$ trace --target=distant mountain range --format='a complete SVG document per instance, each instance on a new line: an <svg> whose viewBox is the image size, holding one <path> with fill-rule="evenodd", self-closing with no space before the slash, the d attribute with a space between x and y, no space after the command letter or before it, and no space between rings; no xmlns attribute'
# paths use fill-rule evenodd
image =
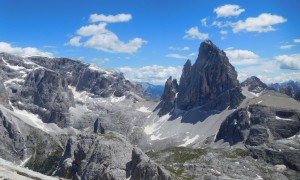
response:
<svg viewBox="0 0 300 180"><path fill-rule="evenodd" d="M162 85L155 85L145 82L138 82L138 84L142 85L143 88L145 92L145 96L149 98L154 100L158 100L161 96L163 92L164 88L164 86Z"/></svg>

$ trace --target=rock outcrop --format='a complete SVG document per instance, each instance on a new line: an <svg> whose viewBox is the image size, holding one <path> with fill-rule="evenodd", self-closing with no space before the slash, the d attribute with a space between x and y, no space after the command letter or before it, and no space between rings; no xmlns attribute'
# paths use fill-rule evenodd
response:
<svg viewBox="0 0 300 180"><path fill-rule="evenodd" d="M94 133L96 133L105 134L105 130L102 125L99 119L100 118L97 118L94 124Z"/></svg>
<svg viewBox="0 0 300 180"><path fill-rule="evenodd" d="M231 114L227 118L222 124L216 136L215 141L224 140L222 141L227 142L231 145L234 145L240 142L244 143L251 151L252 155L256 158L261 158L273 164L283 164L292 169L299 171L300 167L300 163L293 159L300 156L300 152L294 151L300 147L299 139L300 129L300 103L285 95L275 92L269 91L259 97L252 99L247 106L236 111Z"/></svg>
<svg viewBox="0 0 300 180"><path fill-rule="evenodd" d="M69 90L67 81L63 78L57 73L53 71L45 69L40 68L32 71L25 80L24 84L20 93L20 103L15 103L19 108L28 110L30 112L39 114L43 121L47 123L55 123L62 127L66 127L70 125L70 119L69 108L74 105L74 99L71 90Z"/></svg>
<svg viewBox="0 0 300 180"><path fill-rule="evenodd" d="M209 40L207 40L201 43L197 60L193 65L189 59L184 65L178 88L173 88L176 86L172 84L172 79L168 79L166 83L164 93L161 98L161 102L159 116L163 115L171 111L176 103L176 108L183 110L189 110L195 107L202 107L200 108L207 111L214 110L221 111L227 108L236 108L241 103L244 98L241 92L241 88L237 79L237 73L234 68L230 63L224 51L221 50ZM176 97L176 93L178 93Z"/></svg>
<svg viewBox="0 0 300 180"><path fill-rule="evenodd" d="M293 90L291 86L284 86L280 88L279 91L280 93L285 94L291 97L295 96L293 94Z"/></svg>
<svg viewBox="0 0 300 180"><path fill-rule="evenodd" d="M175 99L176 99L176 95L178 91L178 86L177 81L176 79L172 79L172 77L169 77L165 84L165 88L163 93L161 97L160 109L158 113L159 117L160 116L164 115L170 112L174 107Z"/></svg>
<svg viewBox="0 0 300 180"><path fill-rule="evenodd" d="M110 132L104 135L82 135L75 137L69 138L64 154L56 171L55 175L65 178L80 179L127 179L125 178L134 179L168 179L169 175L163 171L158 165L153 162L143 153L137 148L135 148L125 140L123 136Z"/></svg>
<svg viewBox="0 0 300 180"><path fill-rule="evenodd" d="M258 78L255 76L251 76L241 83L241 86L244 87L248 87L248 91L255 93L260 93L268 88L269 87Z"/></svg>
<svg viewBox="0 0 300 180"><path fill-rule="evenodd" d="M10 120L6 117L4 113L0 110L0 157L4 158L7 160L19 162L20 160L24 158L25 154L24 150L26 146L25 145L25 140L22 135L16 127L16 125Z"/></svg>
<svg viewBox="0 0 300 180"><path fill-rule="evenodd" d="M178 108L184 110L188 110L194 107L199 106L203 106L204 109L211 110L213 109L222 110L228 107L233 108L237 107L244 97L241 93L240 87L237 78L237 73L234 68L230 63L224 51L222 51L215 45L211 41L207 40L201 43L198 57L195 63L191 65L190 61L187 61L184 67L182 75L180 80L178 96L177 102Z"/></svg>

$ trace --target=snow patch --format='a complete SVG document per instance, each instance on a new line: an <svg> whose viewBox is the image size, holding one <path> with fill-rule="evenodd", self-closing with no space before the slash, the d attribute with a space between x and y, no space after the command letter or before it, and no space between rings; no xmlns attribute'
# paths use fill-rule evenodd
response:
<svg viewBox="0 0 300 180"><path fill-rule="evenodd" d="M262 103L262 100L258 102L255 104L259 104Z"/></svg>
<svg viewBox="0 0 300 180"><path fill-rule="evenodd" d="M135 110L142 112L149 113L153 111L148 110L148 108L143 106Z"/></svg>
<svg viewBox="0 0 300 180"><path fill-rule="evenodd" d="M291 121L295 121L292 119L284 118L278 117L280 116L275 116L275 119L280 120Z"/></svg>
<svg viewBox="0 0 300 180"><path fill-rule="evenodd" d="M98 66L91 64L93 65L91 65L88 67L90 70L102 72L106 74L112 74L112 72L106 70L101 68Z"/></svg>
<svg viewBox="0 0 300 180"><path fill-rule="evenodd" d="M263 178L259 175L256 174L257 177L253 180L263 180Z"/></svg>
<svg viewBox="0 0 300 180"><path fill-rule="evenodd" d="M157 140L163 140L167 138L168 137L162 137L164 138L160 137L162 134L157 134L159 135L151 135L150 138L152 141Z"/></svg>
<svg viewBox="0 0 300 180"><path fill-rule="evenodd" d="M171 116L167 114L163 116L159 119L159 120L150 125L145 126L144 131L145 133L149 135L152 134L157 131L162 127L165 122L167 122L170 117Z"/></svg>
<svg viewBox="0 0 300 180"><path fill-rule="evenodd" d="M115 97L113 94L111 97L111 102L114 103L124 101L126 97L124 96L119 97Z"/></svg>
<svg viewBox="0 0 300 180"><path fill-rule="evenodd" d="M257 97L258 97L262 94L260 93L256 93L248 91L251 93L251 94Z"/></svg>
<svg viewBox="0 0 300 180"><path fill-rule="evenodd" d="M198 135L194 136L193 138L189 138L189 136L188 136L184 139L182 140L185 141L185 143L178 146L181 147L185 147L197 140L200 136Z"/></svg>

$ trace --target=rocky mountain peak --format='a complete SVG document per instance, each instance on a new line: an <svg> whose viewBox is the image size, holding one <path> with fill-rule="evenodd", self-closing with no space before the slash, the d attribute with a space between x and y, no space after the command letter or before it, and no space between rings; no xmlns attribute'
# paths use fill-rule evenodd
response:
<svg viewBox="0 0 300 180"><path fill-rule="evenodd" d="M210 40L206 40L200 45L198 58L194 64L190 66L190 62L188 60L184 66L184 67L180 82L177 103L178 107L183 110L188 110L196 106L205 106L204 109L224 109L229 106L231 107L235 107L242 101L243 97L240 90L239 83L237 79L237 73L234 68L230 63L225 53L221 50Z"/></svg>
<svg viewBox="0 0 300 180"><path fill-rule="evenodd" d="M256 93L259 93L266 89L267 89L267 85L260 80L260 79L255 76L251 76L241 83L241 86L245 87L247 86L249 91Z"/></svg>
<svg viewBox="0 0 300 180"><path fill-rule="evenodd" d="M176 79L172 79L172 77L169 77L165 84L165 87L164 92L161 97L161 101L160 108L161 108L158 114L160 116L164 115L171 111L172 110L174 106L174 102L176 98L176 95L178 91L178 84Z"/></svg>

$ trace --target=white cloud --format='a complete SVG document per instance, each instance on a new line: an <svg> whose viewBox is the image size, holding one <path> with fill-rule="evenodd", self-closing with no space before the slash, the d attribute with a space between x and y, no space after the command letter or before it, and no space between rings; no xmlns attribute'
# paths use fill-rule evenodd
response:
<svg viewBox="0 0 300 180"><path fill-rule="evenodd" d="M286 44L288 45L282 45L281 44L280 49L290 49L296 45L290 44Z"/></svg>
<svg viewBox="0 0 300 180"><path fill-rule="evenodd" d="M169 48L170 50L183 51L187 51L191 49L187 46L183 47L184 48L170 46Z"/></svg>
<svg viewBox="0 0 300 180"><path fill-rule="evenodd" d="M0 42L0 52L5 52L13 54L20 56L38 56L49 57L53 57L53 53L39 50L39 49L31 47L24 47L26 48L18 47L14 47L10 44L5 42Z"/></svg>
<svg viewBox="0 0 300 180"><path fill-rule="evenodd" d="M270 13L263 13L256 17L250 17L248 18L244 21L241 20L236 22L232 24L234 34L235 33L242 31L253 32L260 32L258 33L264 32L275 31L274 27L273 29L273 25L274 25L286 22L288 20L281 16L269 14Z"/></svg>
<svg viewBox="0 0 300 180"><path fill-rule="evenodd" d="M166 57L170 58L183 59L188 59L188 57L184 55L176 54L167 54Z"/></svg>
<svg viewBox="0 0 300 180"><path fill-rule="evenodd" d="M185 31L186 35L184 35L184 39L196 39L203 40L208 38L209 37L208 33L203 33L199 32L198 27L197 26L190 28L191 29Z"/></svg>
<svg viewBox="0 0 300 180"><path fill-rule="evenodd" d="M90 36L98 34L103 34L109 32L106 28L107 23L101 23L97 25L94 24L85 26L84 26L77 30L77 34L81 36Z"/></svg>
<svg viewBox="0 0 300 180"><path fill-rule="evenodd" d="M109 15L97 14L93 14L91 15L90 16L90 22L94 23L95 22L106 22L110 23L123 22L127 22L131 20L132 18L131 14L125 14Z"/></svg>
<svg viewBox="0 0 300 180"><path fill-rule="evenodd" d="M189 57L193 57L197 55L199 53L195 52L193 52L188 55Z"/></svg>
<svg viewBox="0 0 300 180"><path fill-rule="evenodd" d="M219 21L213 21L212 26L215 26L219 28L227 27L231 27L235 24L233 22L229 21L223 21L225 22Z"/></svg>
<svg viewBox="0 0 300 180"><path fill-rule="evenodd" d="M209 18L205 18L201 19L201 25L204 27L208 27L207 23L207 19Z"/></svg>
<svg viewBox="0 0 300 180"><path fill-rule="evenodd" d="M242 8L238 5L227 4L222 6L221 6L214 9L214 11L217 15L218 19L220 17L222 17L239 16L241 13L245 11L246 10Z"/></svg>
<svg viewBox="0 0 300 180"><path fill-rule="evenodd" d="M228 31L222 30L221 29L220 34L225 35L229 34L228 33Z"/></svg>
<svg viewBox="0 0 300 180"><path fill-rule="evenodd" d="M76 59L80 60L84 60L85 58L85 56L81 56Z"/></svg>
<svg viewBox="0 0 300 180"><path fill-rule="evenodd" d="M300 39L294 39L294 41L293 39L294 43L300 43Z"/></svg>
<svg viewBox="0 0 300 180"><path fill-rule="evenodd" d="M229 59L230 63L234 64L235 65L243 65L256 64L259 60L259 55L258 55L253 52L248 50L232 49L228 49L224 51L226 52L226 54Z"/></svg>
<svg viewBox="0 0 300 180"><path fill-rule="evenodd" d="M154 65L150 66L145 66L140 68L122 67L118 69L122 72L123 72L126 78L132 81L139 82L148 82L154 84L164 84L170 75L178 80L179 80L180 77L182 72L182 67L180 66L175 67L173 66L166 67L157 65Z"/></svg>
<svg viewBox="0 0 300 180"><path fill-rule="evenodd" d="M294 54L290 55L280 55L275 57L275 58L280 65L281 70L282 69L299 70L300 70L300 54Z"/></svg>
<svg viewBox="0 0 300 180"><path fill-rule="evenodd" d="M102 51L112 53L134 53L138 51L146 41L140 38L134 38L126 42L121 41L117 35L113 32L109 30L106 28L107 24L108 23L103 22L98 24L93 24L81 27L77 31L78 36L77 36L73 38L68 42L65 44L69 45L79 47L77 46L82 46ZM82 40L83 36L86 40ZM83 42L79 42L81 39L82 41Z"/></svg>
<svg viewBox="0 0 300 180"><path fill-rule="evenodd" d="M98 66L108 62L111 60L108 58L93 58L92 61L92 63L98 65Z"/></svg>
<svg viewBox="0 0 300 180"><path fill-rule="evenodd" d="M300 81L300 72L293 72L291 73L281 73L278 75L270 77L263 75L258 75L257 77L261 79L264 83L268 84L273 83L280 83L285 82L291 80L296 81Z"/></svg>
<svg viewBox="0 0 300 180"><path fill-rule="evenodd" d="M72 38L71 37L70 41L64 44L65 45L75 46L78 47L82 45L82 43L80 43L80 41L81 37L79 36L77 36Z"/></svg>

